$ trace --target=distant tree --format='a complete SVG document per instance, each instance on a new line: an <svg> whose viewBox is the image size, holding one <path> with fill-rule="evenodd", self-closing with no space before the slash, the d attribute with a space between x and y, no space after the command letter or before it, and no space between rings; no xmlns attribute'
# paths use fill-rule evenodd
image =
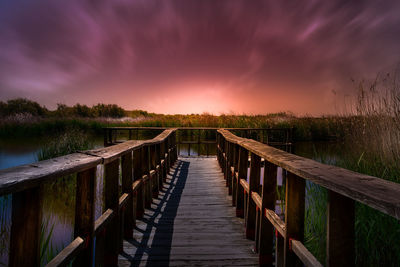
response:
<svg viewBox="0 0 400 267"><path fill-rule="evenodd" d="M75 116L84 117L94 117L94 115L91 108L90 108L86 105L82 105L78 103L72 107L72 112Z"/></svg>
<svg viewBox="0 0 400 267"><path fill-rule="evenodd" d="M115 104L104 104L100 103L95 106L92 107L93 113L97 115L95 116L102 117L112 117L117 118L125 116L125 110Z"/></svg>
<svg viewBox="0 0 400 267"><path fill-rule="evenodd" d="M42 116L46 115L49 111L48 112L47 108L41 106L36 102L23 98L15 98L17 99L12 99L7 101L7 103L1 102L0 105L0 114L3 116L8 116L20 113L27 113L36 116Z"/></svg>
<svg viewBox="0 0 400 267"><path fill-rule="evenodd" d="M66 105L65 104L57 103L57 108L55 112L55 115L59 117L69 117L73 115L73 108Z"/></svg>

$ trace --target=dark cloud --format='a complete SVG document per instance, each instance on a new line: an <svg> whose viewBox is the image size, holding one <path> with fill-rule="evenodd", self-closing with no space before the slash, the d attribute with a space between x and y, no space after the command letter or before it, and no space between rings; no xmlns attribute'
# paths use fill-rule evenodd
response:
<svg viewBox="0 0 400 267"><path fill-rule="evenodd" d="M400 59L399 37L400 33L400 3L396 1L331 1L322 3L316 0L302 1L196 1L192 0L170 1L70 1L56 2L48 0L19 2L10 0L0 3L0 99L18 96L32 97L46 104L84 102L91 104L96 101L113 101L130 108L144 108L162 112L162 108L158 108L149 102L166 103L173 97L177 102L191 100L179 98L189 91L194 95L205 92L219 101L213 106L193 100L197 113L209 108L211 112L230 111L262 113L280 110L292 110L304 113L332 112L332 89L344 95L349 86L350 78L370 77L378 72L392 68ZM186 112L177 106L166 112ZM228 101L222 104L221 99Z"/></svg>

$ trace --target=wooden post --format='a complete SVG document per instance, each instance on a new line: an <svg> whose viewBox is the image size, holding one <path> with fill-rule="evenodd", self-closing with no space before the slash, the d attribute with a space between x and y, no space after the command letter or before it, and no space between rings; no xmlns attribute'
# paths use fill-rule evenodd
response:
<svg viewBox="0 0 400 267"><path fill-rule="evenodd" d="M301 242L305 241L304 240L304 220L305 198L305 181L301 178L289 172L288 171L286 182L286 191L285 212L285 216L286 234L285 238L284 261L284 266L302 266L302 263L290 248L291 239L295 239Z"/></svg>
<svg viewBox="0 0 400 267"><path fill-rule="evenodd" d="M151 190L152 194L152 198L158 198L159 187L159 183L158 174L156 170L157 160L157 154L156 145L151 145L150 147L149 145L150 153L150 170L152 170L156 171L155 175L152 178L151 176L152 185Z"/></svg>
<svg viewBox="0 0 400 267"><path fill-rule="evenodd" d="M162 159L161 150L161 144L156 144L156 156L155 154L156 162L156 167L158 164L159 168L157 171L158 183L158 191L161 191L163 187L163 172L161 164L161 157Z"/></svg>
<svg viewBox="0 0 400 267"><path fill-rule="evenodd" d="M82 172L77 173L76 204L75 213L74 234L74 238L79 236L85 239L85 244L87 244L85 248L75 259L73 263L74 266L92 266L93 256L94 221L95 215L95 204L96 182L96 168L92 168Z"/></svg>
<svg viewBox="0 0 400 267"><path fill-rule="evenodd" d="M104 140L103 141L104 147L107 147L108 145L108 131L105 127L103 130L104 138L103 136Z"/></svg>
<svg viewBox="0 0 400 267"><path fill-rule="evenodd" d="M41 186L36 187L12 194L12 218L10 243L9 266L40 266L40 243L39 245L40 230L42 219L42 191Z"/></svg>
<svg viewBox="0 0 400 267"><path fill-rule="evenodd" d="M132 131L133 130L129 129L129 140L132 140Z"/></svg>
<svg viewBox="0 0 400 267"><path fill-rule="evenodd" d="M251 153L250 175L249 180L249 192L247 196L247 207L246 212L247 210L246 223L246 238L253 240L255 239L255 228L256 210L256 206L251 196L251 192L258 192L260 183L260 176L261 160L259 156L253 153Z"/></svg>
<svg viewBox="0 0 400 267"><path fill-rule="evenodd" d="M148 175L148 177L147 182L144 183L145 201L145 208L149 208L151 207L152 199L152 180L150 174L150 170L149 166L150 162L149 157L149 146L144 146L142 150L142 167L143 175Z"/></svg>
<svg viewBox="0 0 400 267"><path fill-rule="evenodd" d="M276 235L275 254L275 266L279 267L283 267L284 265L284 257L285 241L278 231L276 231Z"/></svg>
<svg viewBox="0 0 400 267"><path fill-rule="evenodd" d="M119 244L119 211L119 190L118 186L119 182L119 158L109 163L105 164L105 183L104 187L105 197L105 204L104 211L108 209L112 209L115 215L110 221L106 229L105 239L105 243L104 260L105 266L117 266L118 262Z"/></svg>
<svg viewBox="0 0 400 267"><path fill-rule="evenodd" d="M240 179L246 179L247 177L247 168L248 156L248 152L245 148L241 147L239 149L238 176L237 184L238 184L236 191L236 216L239 217L243 218L244 216L244 195L243 188L240 183Z"/></svg>
<svg viewBox="0 0 400 267"><path fill-rule="evenodd" d="M236 178L235 172L237 172L238 168L238 158L239 154L238 145L234 144L232 144L233 150L232 148L233 157L232 155L233 160L232 161L232 165L234 168L233 172L231 176L232 190L232 206L236 206L236 201L237 185L238 187L237 182L238 182Z"/></svg>
<svg viewBox="0 0 400 267"><path fill-rule="evenodd" d="M260 266L273 266L273 257L272 253L273 247L273 227L272 225L265 216L265 209L269 209L275 211L276 195L277 173L277 168L278 167L267 161L265 161L264 171L264 175L262 189L262 209L262 215L260 218L259 253L259 262Z"/></svg>
<svg viewBox="0 0 400 267"><path fill-rule="evenodd" d="M334 266L355 266L355 248L354 244L355 236L355 231L354 227L355 223L354 208L354 200L353 200L328 189L327 223L327 248L326 265L331 267Z"/></svg>
<svg viewBox="0 0 400 267"><path fill-rule="evenodd" d="M133 210L134 200L132 190L133 177L132 154L132 150L130 152L122 156L122 162L121 160L122 170L122 193L126 193L130 196L130 200L125 204L124 215L124 236L127 240L133 237L134 220Z"/></svg>
<svg viewBox="0 0 400 267"><path fill-rule="evenodd" d="M229 149L228 166L228 177L227 175L228 181L228 189L229 195L232 195L233 191L233 177L234 173L232 171L231 167L232 167L235 165L233 164L234 160L234 145L233 143L229 143Z"/></svg>
<svg viewBox="0 0 400 267"><path fill-rule="evenodd" d="M134 173L133 171L134 179L135 181L141 179L143 175L142 164L142 148L133 151L133 163ZM137 191L135 195L136 195L136 217L139 219L143 218L144 212L144 183L142 183L140 187Z"/></svg>

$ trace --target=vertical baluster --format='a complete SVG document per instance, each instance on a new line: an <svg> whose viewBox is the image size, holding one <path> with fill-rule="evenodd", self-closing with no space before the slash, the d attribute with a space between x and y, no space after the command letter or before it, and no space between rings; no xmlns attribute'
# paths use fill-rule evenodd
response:
<svg viewBox="0 0 400 267"><path fill-rule="evenodd" d="M142 148L133 151L133 163L134 173L133 171L134 179L135 181L141 179L142 179L143 174L142 165ZM136 217L139 219L143 218L144 212L144 198L145 196L144 191L145 187L143 182L135 194L136 196Z"/></svg>
<svg viewBox="0 0 400 267"><path fill-rule="evenodd" d="M354 230L355 216L354 209L354 200L329 190L328 191L327 223L327 249L326 266L355 266L355 250L354 241L355 237Z"/></svg>
<svg viewBox="0 0 400 267"><path fill-rule="evenodd" d="M125 204L124 215L124 237L128 239L133 237L134 220L133 211L134 201L132 189L133 177L132 154L132 150L130 152L122 156L122 162L121 160L122 170L122 192L130 195L130 200Z"/></svg>
<svg viewBox="0 0 400 267"><path fill-rule="evenodd" d="M107 226L105 236L105 242L104 261L106 266L115 266L118 264L119 242L119 231L117 230L119 226L119 187L119 158L109 163L105 164L105 183L104 187L105 195L105 207L104 211L109 208L114 211L114 215Z"/></svg>
<svg viewBox="0 0 400 267"><path fill-rule="evenodd" d="M262 188L262 209L262 215L260 218L260 227L259 250L259 261L260 265L265 266L272 266L273 262L273 257L272 253L273 247L273 226L264 215L265 209L269 209L275 211L276 197L277 171L277 166L265 160L264 173L263 183Z"/></svg>
<svg viewBox="0 0 400 267"><path fill-rule="evenodd" d="M302 264L295 254L290 249L290 245L291 239L295 239L303 242L304 238L304 219L305 197L305 181L301 178L289 172L288 171L286 181L286 189L285 212L286 235L285 239L284 260L285 261L284 265L289 266L302 265Z"/></svg>
<svg viewBox="0 0 400 267"><path fill-rule="evenodd" d="M42 190L40 185L23 191L12 194L12 218L10 243L9 266L40 266L40 252L39 250L40 246L39 242L41 222L42 222Z"/></svg>
<svg viewBox="0 0 400 267"><path fill-rule="evenodd" d="M249 181L249 192L247 196L247 201L246 232L246 238L253 240L255 239L255 228L256 210L256 206L251 196L251 192L258 192L259 190L260 178L260 174L261 160L259 156L251 152L250 174Z"/></svg>
<svg viewBox="0 0 400 267"><path fill-rule="evenodd" d="M236 216L243 218L245 213L244 212L244 195L243 188L240 183L240 179L245 179L246 181L247 175L247 168L248 156L248 152L245 148L241 147L239 149L238 176L238 178L237 182L238 186L237 185L236 200Z"/></svg>
<svg viewBox="0 0 400 267"><path fill-rule="evenodd" d="M93 249L94 227L95 204L96 172L96 168L92 168L85 171L78 173L76 183L77 183L76 194L76 201L74 231L74 238L79 236L85 239L86 246L84 250L76 257L73 263L74 266L91 266L93 258Z"/></svg>

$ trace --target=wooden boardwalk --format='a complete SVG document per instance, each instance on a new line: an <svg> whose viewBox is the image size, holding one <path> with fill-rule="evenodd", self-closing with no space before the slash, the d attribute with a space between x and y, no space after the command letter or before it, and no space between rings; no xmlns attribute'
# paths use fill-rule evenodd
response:
<svg viewBox="0 0 400 267"><path fill-rule="evenodd" d="M144 218L137 221L137 225L134 231L134 240L124 240L123 252L119 256L119 266L253 266L258 265L258 256L252 252L254 242L245 238L243 221L235 216L235 209L231 204L231 199L228 195L223 175L215 157L211 158L197 157L199 158L179 158L168 177L163 189L157 199L153 199L152 209L146 209Z"/></svg>

